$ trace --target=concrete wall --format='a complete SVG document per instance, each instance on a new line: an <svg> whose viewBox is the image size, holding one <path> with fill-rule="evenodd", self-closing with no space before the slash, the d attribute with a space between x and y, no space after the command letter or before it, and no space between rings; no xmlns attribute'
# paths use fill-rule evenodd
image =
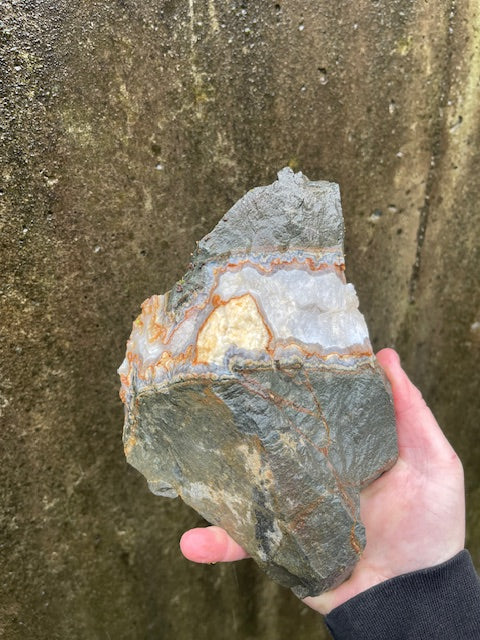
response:
<svg viewBox="0 0 480 640"><path fill-rule="evenodd" d="M480 490L479 486L480 226L480 13L476 0L396 0L243 2L234 0L24 0L4 0L0 5L1 188L1 489L0 632L10 639L248 639L327 638L321 619L281 588L267 581L250 562L202 567L189 564L180 555L177 544L183 530L201 521L187 506L150 495L142 478L125 464L121 445L122 413L116 373L134 317L145 297L168 289L184 271L195 243L248 188L273 181L277 170L287 164L315 179L331 179L341 184L347 231L347 275L356 285L375 347L396 346L465 464L468 496L469 547L480 567Z"/></svg>

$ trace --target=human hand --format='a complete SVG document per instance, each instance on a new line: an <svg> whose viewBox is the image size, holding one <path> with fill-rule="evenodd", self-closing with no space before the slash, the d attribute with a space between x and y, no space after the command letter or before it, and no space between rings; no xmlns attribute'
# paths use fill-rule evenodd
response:
<svg viewBox="0 0 480 640"><path fill-rule="evenodd" d="M323 615L364 590L395 576L439 564L451 558L463 548L465 535L465 511L462 463L446 439L418 389L413 385L401 367L398 355L391 349L384 349L376 355L392 386L397 426L399 457L395 465L360 493L361 517L366 530L366 547L350 578L335 589L315 597L306 598L304 602ZM180 546L185 557L193 561L206 563L237 560L247 557L246 552L221 528L212 526L188 531L181 537Z"/></svg>

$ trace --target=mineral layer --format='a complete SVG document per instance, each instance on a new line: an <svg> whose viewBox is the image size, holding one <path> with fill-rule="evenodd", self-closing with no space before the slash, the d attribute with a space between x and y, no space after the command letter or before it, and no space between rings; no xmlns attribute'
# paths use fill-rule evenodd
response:
<svg viewBox="0 0 480 640"><path fill-rule="evenodd" d="M287 168L279 172L276 183L249 191L220 221L212 232L199 242L186 276L168 293L145 300L128 342L126 357L120 368L121 398L125 404L124 446L128 462L144 474L153 493L173 498L179 495L209 522L225 528L272 578L291 589L300 597L316 595L341 583L350 575L366 542L359 512L359 491L393 464L398 454L391 392L371 349L367 329L353 285L345 282L343 246L344 232L338 185L309 179Z"/></svg>

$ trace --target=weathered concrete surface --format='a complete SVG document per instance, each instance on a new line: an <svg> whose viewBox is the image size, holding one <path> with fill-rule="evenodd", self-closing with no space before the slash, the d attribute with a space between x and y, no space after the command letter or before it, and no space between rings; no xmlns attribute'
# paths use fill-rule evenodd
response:
<svg viewBox="0 0 480 640"><path fill-rule="evenodd" d="M469 545L480 567L479 409L480 302L479 197L480 191L479 8L474 0L391 1L256 3L178 1L1 2L1 247L2 474L0 630L9 638L120 638L309 638L321 623L286 591L265 580L250 563L210 567L191 566L180 557L176 544L183 529L199 522L189 509L156 499L124 461L121 446L122 412L115 373L139 300L169 288L181 274L195 243L247 188L272 181L276 169L285 164L341 185L347 230L348 279L355 283L375 346L396 345L464 461L468 494Z"/></svg>

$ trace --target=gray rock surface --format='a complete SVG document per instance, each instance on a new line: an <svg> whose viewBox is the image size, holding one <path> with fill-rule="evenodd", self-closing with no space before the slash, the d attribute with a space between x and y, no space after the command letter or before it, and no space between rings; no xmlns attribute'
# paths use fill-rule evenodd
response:
<svg viewBox="0 0 480 640"><path fill-rule="evenodd" d="M199 243L186 276L166 296L154 296L144 303L142 315L136 320L120 372L126 412L124 439L127 460L144 474L153 493L169 497L179 496L211 523L224 527L270 576L303 598L336 586L350 575L364 546L365 536L359 517L359 490L392 465L397 455L394 414L389 388L374 357L353 286L344 280L343 223L338 186L327 182L310 182L305 176L284 168L274 184L252 190L229 211L210 234Z"/></svg>

